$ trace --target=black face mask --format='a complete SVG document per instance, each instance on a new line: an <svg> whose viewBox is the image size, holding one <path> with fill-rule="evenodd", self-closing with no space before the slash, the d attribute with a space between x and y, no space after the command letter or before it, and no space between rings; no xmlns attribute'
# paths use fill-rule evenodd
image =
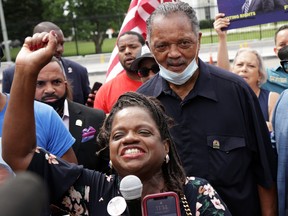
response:
<svg viewBox="0 0 288 216"><path fill-rule="evenodd" d="M61 118L63 117L64 105L65 100L67 96L67 93L65 93L63 97L60 98L54 102L48 102L40 101L42 102L53 107L55 111L59 114Z"/></svg>

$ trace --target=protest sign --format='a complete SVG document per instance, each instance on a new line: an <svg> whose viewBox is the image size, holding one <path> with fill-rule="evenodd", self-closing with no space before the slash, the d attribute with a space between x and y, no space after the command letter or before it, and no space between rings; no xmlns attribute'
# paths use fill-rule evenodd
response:
<svg viewBox="0 0 288 216"><path fill-rule="evenodd" d="M230 19L230 26L226 29L231 29L245 27L267 23L282 21L288 20L288 0L230 0L217 0L218 8L219 13L225 13L225 16Z"/></svg>

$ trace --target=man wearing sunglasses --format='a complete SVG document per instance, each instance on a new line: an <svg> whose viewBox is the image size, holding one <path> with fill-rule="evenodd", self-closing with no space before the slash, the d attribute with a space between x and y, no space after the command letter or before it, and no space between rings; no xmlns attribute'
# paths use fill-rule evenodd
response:
<svg viewBox="0 0 288 216"><path fill-rule="evenodd" d="M140 78L143 83L144 83L154 76L154 75L160 71L159 67L156 61L153 56L149 51L148 53L141 54L141 56L134 60L132 64L131 65L131 70L136 71L137 71Z"/></svg>

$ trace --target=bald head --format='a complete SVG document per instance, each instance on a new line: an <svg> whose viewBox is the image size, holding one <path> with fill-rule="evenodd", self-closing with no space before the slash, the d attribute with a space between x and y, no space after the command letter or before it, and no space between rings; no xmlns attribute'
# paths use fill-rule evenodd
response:
<svg viewBox="0 0 288 216"><path fill-rule="evenodd" d="M37 33L46 32L50 32L51 30L60 31L61 31L60 27L53 23L48 21L43 21L45 22L42 22L38 24L34 27L33 34Z"/></svg>
<svg viewBox="0 0 288 216"><path fill-rule="evenodd" d="M34 27L33 34L38 33L47 32L51 32L49 31L54 30L57 36L57 39L58 43L57 48L55 53L55 57L59 59L61 58L64 51L64 35L60 27L53 23L48 21L45 21L38 24Z"/></svg>

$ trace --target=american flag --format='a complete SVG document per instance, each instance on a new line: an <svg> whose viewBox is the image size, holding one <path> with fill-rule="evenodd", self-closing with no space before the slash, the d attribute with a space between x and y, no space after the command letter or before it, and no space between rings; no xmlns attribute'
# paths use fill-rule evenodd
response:
<svg viewBox="0 0 288 216"><path fill-rule="evenodd" d="M127 31L134 31L139 33L143 35L144 39L146 39L146 21L150 15L158 6L160 4L164 2L174 2L178 0L131 0L131 2L126 16L123 22L120 30L119 35ZM108 70L106 76L106 82L110 80L120 73L124 70L118 58L118 50L117 46L115 46L111 55L109 63Z"/></svg>

